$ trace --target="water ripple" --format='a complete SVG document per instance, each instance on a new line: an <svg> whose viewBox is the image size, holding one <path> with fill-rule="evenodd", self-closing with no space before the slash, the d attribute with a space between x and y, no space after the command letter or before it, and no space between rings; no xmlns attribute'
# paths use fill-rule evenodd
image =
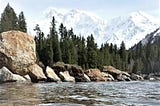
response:
<svg viewBox="0 0 160 106"><path fill-rule="evenodd" d="M66 83L68 82L62 83L48 83L26 84L16 84L12 83L8 84L1 84L0 87L0 106L13 105L28 105L33 106L31 105L44 106L62 106L60 105L67 106L107 106L105 105L114 106L160 106L160 81L151 82L149 81L134 81L132 82L100 82L78 83Z"/></svg>

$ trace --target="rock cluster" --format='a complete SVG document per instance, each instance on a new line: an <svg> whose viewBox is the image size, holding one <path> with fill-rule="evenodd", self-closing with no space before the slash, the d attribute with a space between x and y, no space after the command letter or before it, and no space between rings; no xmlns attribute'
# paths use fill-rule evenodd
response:
<svg viewBox="0 0 160 106"><path fill-rule="evenodd" d="M129 74L126 72L117 69L111 66L104 66L102 71L98 69L93 69L83 70L80 66L71 64L66 64L62 62L58 62L54 64L50 67L49 66L45 67L41 63L37 64L36 63L36 55L35 42L33 38L29 35L25 33L18 31L9 31L0 34L0 83L7 82L37 82L41 81L56 82L64 81L65 82L78 82L99 81L124 81L139 80L143 80L143 77L140 76L135 74Z"/></svg>
<svg viewBox="0 0 160 106"><path fill-rule="evenodd" d="M1 71L5 69L3 68L6 67L5 70L9 70L9 71L5 71L8 72L10 71L10 74L12 73L14 75L12 76L19 75L23 77L28 74L33 82L37 82L40 80L45 80L46 78L44 74L43 75L43 71L36 63L36 55L35 42L32 36L29 35L25 33L18 31L7 31L9 32L4 32L0 34L0 65ZM7 75L9 75L8 73Z"/></svg>
<svg viewBox="0 0 160 106"><path fill-rule="evenodd" d="M73 81L80 82L85 82L91 80L87 78L85 74L83 69L79 66L75 65L65 64L62 62L58 62L52 66L52 68L55 72L62 80L63 81L68 81L69 80L70 81L75 82ZM67 75L68 76L68 80L66 79Z"/></svg>

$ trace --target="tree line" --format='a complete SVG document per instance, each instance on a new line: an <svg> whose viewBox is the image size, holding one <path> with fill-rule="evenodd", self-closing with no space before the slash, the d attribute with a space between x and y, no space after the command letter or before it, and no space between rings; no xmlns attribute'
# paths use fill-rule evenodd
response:
<svg viewBox="0 0 160 106"><path fill-rule="evenodd" d="M100 68L105 65L110 65L114 66L119 69L125 70L129 70L128 67L128 51L126 50L124 42L123 41L120 47L121 48L117 48L117 45L109 44L108 43L102 44L100 48L99 49L97 45L95 42L94 38L92 34L87 37L87 39L86 39L82 36L77 36L74 32L72 28L69 30L61 23L60 27L59 25L59 29L57 32L56 29L55 19L53 16L51 23L50 31L48 35L46 37L44 34L41 30L38 24L36 26L34 30L36 31L35 41L36 43L37 55L39 58L38 62L39 61L43 62L44 66L49 66L56 62L61 61L65 63L72 64L77 64L81 66L85 69L92 68Z"/></svg>
<svg viewBox="0 0 160 106"><path fill-rule="evenodd" d="M34 38L36 44L37 62L41 62L46 66L51 66L55 63L60 61L65 63L72 64L76 64L82 66L82 68L86 69L91 68L97 68L101 69L103 66L107 65L111 65L121 70L128 71L128 72L141 74L142 73L148 74L151 73L155 73L159 72L160 66L159 68L160 61L159 56L160 58L160 51L159 46L160 48L159 38L157 38L153 44L151 41L144 45L141 42L132 48L128 50L126 50L124 41L123 41L118 49L117 45L105 43L100 46L102 47L98 47L95 41L94 36L95 35L88 35L87 39L84 38L85 35L78 36L74 33L74 29L69 29L69 30L61 23L58 29L57 28L54 16L53 17L51 21L51 26L49 29L49 34L45 35L38 24L37 24L33 30L37 33L36 34ZM22 12L17 16L12 7L8 4L1 15L0 24L0 33L3 32L11 30L19 30L25 32L27 32L27 27L25 19L24 13ZM155 32L151 33L151 35L155 33L157 30Z"/></svg>
<svg viewBox="0 0 160 106"><path fill-rule="evenodd" d="M9 4L10 3L8 3L3 12L1 15L0 24L0 33L3 32L11 30L19 30L25 32L27 32L27 28L25 18L23 11L17 16L14 10Z"/></svg>

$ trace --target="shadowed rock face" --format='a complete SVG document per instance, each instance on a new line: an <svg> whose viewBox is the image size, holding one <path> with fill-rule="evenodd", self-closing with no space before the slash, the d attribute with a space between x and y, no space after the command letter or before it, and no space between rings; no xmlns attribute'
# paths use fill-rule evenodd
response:
<svg viewBox="0 0 160 106"><path fill-rule="evenodd" d="M31 65L35 64L36 60L35 42L34 41L33 37L32 37L25 33L18 31L7 31L9 32L4 32L0 34L0 67L1 69L4 65L5 66L11 71L14 73L21 75L26 75L28 73L28 69L27 68Z"/></svg>

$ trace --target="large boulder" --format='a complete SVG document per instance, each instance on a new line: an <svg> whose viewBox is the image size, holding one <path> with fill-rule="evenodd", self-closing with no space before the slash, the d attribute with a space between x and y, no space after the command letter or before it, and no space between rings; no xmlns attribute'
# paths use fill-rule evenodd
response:
<svg viewBox="0 0 160 106"><path fill-rule="evenodd" d="M35 42L32 36L31 36L26 33L25 33L18 31L7 31L9 32L4 32L0 34L0 68L4 67L3 66L7 67L10 71L16 74L23 75L27 75L29 71L28 68L31 65L35 64L36 60L36 53L35 46Z"/></svg>
<svg viewBox="0 0 160 106"><path fill-rule="evenodd" d="M74 77L76 82L83 82L90 81L85 77L84 72L84 71L80 66L71 64L66 64L62 62L58 62L52 66L52 70L53 68L55 72L59 77L61 75L58 73L68 71L70 76Z"/></svg>
<svg viewBox="0 0 160 106"><path fill-rule="evenodd" d="M131 79L130 80L131 75L128 73L117 69L112 66L104 66L103 68L103 72L110 74L114 77L114 79L118 80L119 81L130 81Z"/></svg>
<svg viewBox="0 0 160 106"><path fill-rule="evenodd" d="M75 78L71 76L70 75L68 71L63 71L65 72L60 72L59 74L61 79L63 80L61 81L68 82L75 82Z"/></svg>
<svg viewBox="0 0 160 106"><path fill-rule="evenodd" d="M56 75L56 74L53 69L48 66L47 65L45 73L47 78L47 81L52 82L58 82L62 80Z"/></svg>
<svg viewBox="0 0 160 106"><path fill-rule="evenodd" d="M0 70L0 83L11 82L26 82L27 80L23 77L19 75L15 74L14 74L7 69L6 67L2 67Z"/></svg>
<svg viewBox="0 0 160 106"><path fill-rule="evenodd" d="M105 78L102 74L99 69L89 69L85 71L85 74L89 77L91 81L105 81Z"/></svg>
<svg viewBox="0 0 160 106"><path fill-rule="evenodd" d="M39 65L35 64L33 65L32 65L28 67L29 73L28 73L30 77L32 82L45 81L46 81L47 78L46 77L43 72L43 70Z"/></svg>

